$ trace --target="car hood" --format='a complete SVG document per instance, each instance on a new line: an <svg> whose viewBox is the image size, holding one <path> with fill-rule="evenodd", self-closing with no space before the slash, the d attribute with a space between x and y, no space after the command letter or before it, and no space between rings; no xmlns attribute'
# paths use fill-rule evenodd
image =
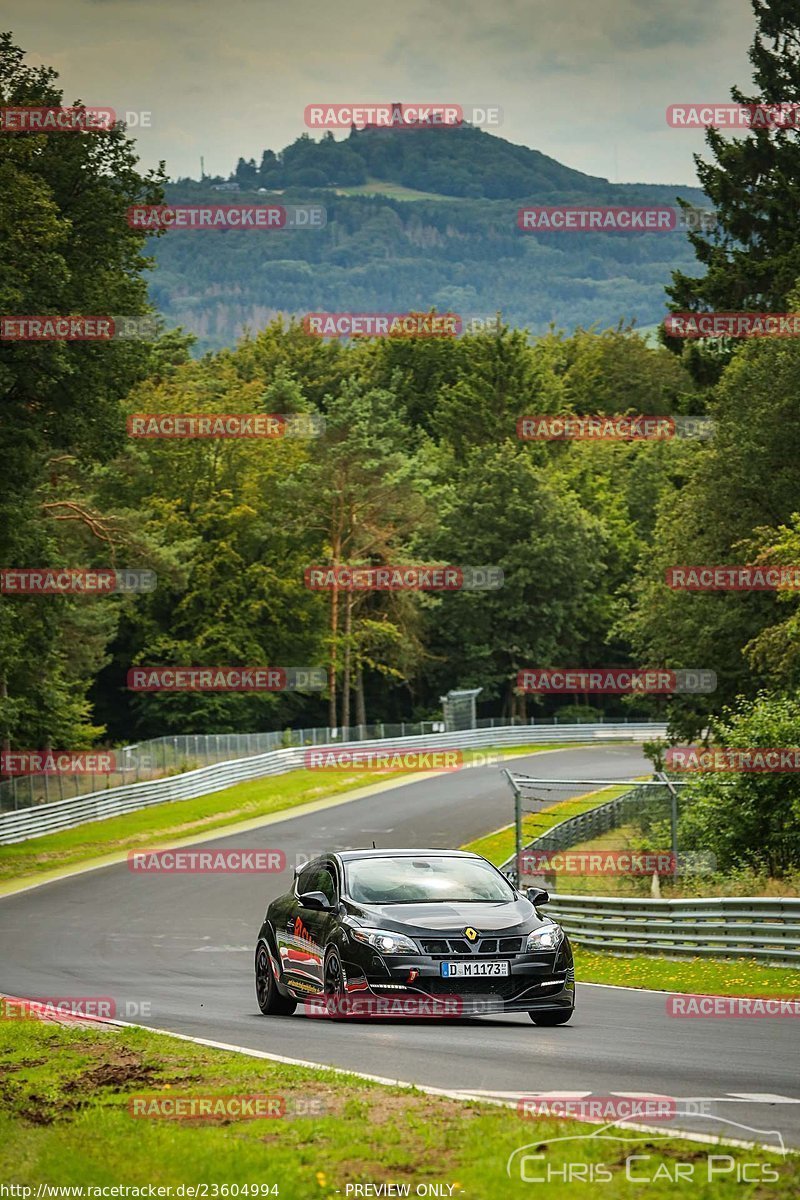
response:
<svg viewBox="0 0 800 1200"><path fill-rule="evenodd" d="M512 931L527 932L547 923L540 918L532 904L526 898L515 901L491 903L466 902L453 904L444 902L373 905L352 904L350 908L352 915L375 927L392 929L401 932L409 931L447 933L459 936L468 925L474 927L479 933L488 934L498 931Z"/></svg>

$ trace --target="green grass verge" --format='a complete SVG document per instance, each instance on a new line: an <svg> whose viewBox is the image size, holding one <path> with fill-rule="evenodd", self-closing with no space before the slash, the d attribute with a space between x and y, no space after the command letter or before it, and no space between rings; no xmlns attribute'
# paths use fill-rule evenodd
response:
<svg viewBox="0 0 800 1200"><path fill-rule="evenodd" d="M730 959L680 958L652 955L621 956L592 951L573 942L576 977L579 981L610 984L635 988L648 988L678 993L796 998L800 997L800 970L793 968L771 967L752 959Z"/></svg>
<svg viewBox="0 0 800 1200"><path fill-rule="evenodd" d="M301 769L283 774L238 784L224 790L190 800L170 802L12 845L0 846L0 882L23 879L59 869L82 864L109 854L187 839L233 824L267 816L395 778L395 773ZM497 754L504 758L556 749L571 748L577 744L555 742L512 748L486 748L480 751L465 751L465 761L472 761L476 754ZM409 778L424 779L424 773Z"/></svg>
<svg viewBox="0 0 800 1200"><path fill-rule="evenodd" d="M345 196L364 196L381 195L396 199L409 201L426 200L445 201L449 203L458 202L459 198L442 194L422 191L407 187L401 184L378 180L372 180L360 185L353 185L337 188L337 194Z"/></svg>
<svg viewBox="0 0 800 1200"><path fill-rule="evenodd" d="M0 1092L0 1179L36 1191L39 1184L69 1187L209 1185L206 1196L230 1196L224 1185L273 1187L282 1200L305 1200L347 1195L347 1184L407 1184L413 1197L418 1185L445 1184L442 1194L474 1200L518 1197L528 1191L519 1178L506 1177L507 1156L523 1145L546 1156L528 1169L563 1171L567 1163L606 1165L611 1180L601 1185L606 1200L629 1200L637 1191L626 1178L626 1154L648 1155L634 1165L637 1174L666 1175L646 1189L652 1198L675 1196L675 1163L691 1163L695 1171L694 1196L728 1200L745 1195L732 1170L713 1184L706 1183L710 1154L730 1153L735 1162L761 1163L778 1178L756 1194L787 1198L800 1193L800 1159L764 1151L703 1146L678 1137L664 1123L665 1140L618 1126L613 1132L627 1141L548 1141L555 1138L591 1133L598 1128L580 1122L521 1117L513 1110L379 1085L351 1076L271 1062L199 1046L142 1030L104 1031L90 1028L8 1020L0 1022L3 1061ZM133 1098L233 1097L239 1095L281 1097L286 1114L270 1119L132 1117ZM577 1185L557 1180L546 1187L550 1200L573 1198ZM531 1026L530 1039L554 1036ZM465 1030L465 1045L479 1030Z"/></svg>
<svg viewBox="0 0 800 1200"><path fill-rule="evenodd" d="M630 790L628 784L596 790L574 798L561 801L546 807L537 813L524 813L523 818L523 846L535 838L541 836L554 826L569 818L580 814L612 800ZM515 825L510 824L472 841L462 848L482 855L499 867L515 854Z"/></svg>

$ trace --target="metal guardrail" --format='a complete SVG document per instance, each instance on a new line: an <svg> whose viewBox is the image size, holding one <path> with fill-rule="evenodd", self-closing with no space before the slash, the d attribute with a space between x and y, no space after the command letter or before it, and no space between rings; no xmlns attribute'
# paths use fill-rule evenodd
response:
<svg viewBox="0 0 800 1200"><path fill-rule="evenodd" d="M214 764L166 778L131 784L0 814L0 844L12 844L90 822L171 801L188 799L222 790L240 782L282 773L303 767L309 748L293 747ZM378 739L370 741L369 749L417 748L422 749L509 747L554 741L553 727L510 726L503 728L487 728L406 738ZM665 736L665 724L637 723L558 726L558 742L641 740ZM363 742L333 743L328 747L333 751L345 748L365 748Z"/></svg>
<svg viewBox="0 0 800 1200"><path fill-rule="evenodd" d="M579 944L589 949L620 954L655 953L678 956L723 957L749 957L767 963L790 965L800 961L800 898L724 898L661 900L632 898L603 898L579 895L553 894L546 910Z"/></svg>
<svg viewBox="0 0 800 1200"><path fill-rule="evenodd" d="M258 755L276 749L424 736L439 732L453 732L458 726L449 726L442 720L416 722L381 723L337 728L320 727L226 734L170 734L123 746L111 751L115 769L102 775L28 774L0 780L0 813L85 795L92 792L188 772L202 767ZM515 726L564 727L573 722L561 722L557 714L553 717L521 719L478 718L474 727L479 729ZM629 717L609 721L612 726L631 723ZM589 724L604 724L602 718Z"/></svg>

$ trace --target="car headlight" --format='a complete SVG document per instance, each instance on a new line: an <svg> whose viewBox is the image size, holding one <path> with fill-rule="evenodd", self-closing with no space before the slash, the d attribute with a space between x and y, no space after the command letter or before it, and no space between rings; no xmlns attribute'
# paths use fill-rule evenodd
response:
<svg viewBox="0 0 800 1200"><path fill-rule="evenodd" d="M384 954L419 954L418 948L410 938L400 933L378 929L350 926L349 931L352 937L357 941L368 945Z"/></svg>
<svg viewBox="0 0 800 1200"><path fill-rule="evenodd" d="M553 923L539 928L533 931L527 937L526 952L532 952L543 949L554 949L558 947L564 938L564 932L561 927Z"/></svg>

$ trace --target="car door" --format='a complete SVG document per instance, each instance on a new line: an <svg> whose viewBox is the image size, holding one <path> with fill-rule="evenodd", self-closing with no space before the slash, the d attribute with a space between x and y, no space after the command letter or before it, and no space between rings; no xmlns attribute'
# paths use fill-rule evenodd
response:
<svg viewBox="0 0 800 1200"><path fill-rule="evenodd" d="M298 915L305 937L309 955L309 969L313 971L315 980L322 991L324 985L324 951L332 929L338 919L337 914L302 908L298 905ZM301 881L302 877L298 877L298 895L305 891L317 891L323 893L334 908L338 906L339 894L334 864L326 860L315 864L308 880Z"/></svg>
<svg viewBox="0 0 800 1200"><path fill-rule="evenodd" d="M282 970L287 983L301 993L312 993L321 989L320 947L315 943L307 922L311 912L299 905L298 896L304 892L316 890L314 880L321 865L319 860L305 866L295 878L292 890L292 903L286 910L282 925L275 930Z"/></svg>

